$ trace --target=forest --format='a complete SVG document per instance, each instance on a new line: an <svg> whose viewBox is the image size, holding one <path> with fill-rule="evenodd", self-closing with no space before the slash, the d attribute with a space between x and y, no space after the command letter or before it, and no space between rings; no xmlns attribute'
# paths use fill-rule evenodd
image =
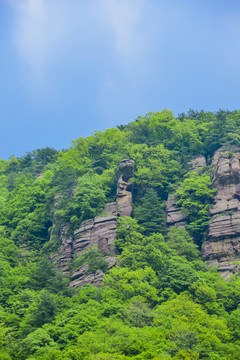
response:
<svg viewBox="0 0 240 360"><path fill-rule="evenodd" d="M216 190L212 185L212 168L211 161L215 152L224 145L240 146L240 110L211 112L190 110L175 117L172 111L165 109L159 112L151 112L125 125L103 131L96 131L90 136L75 139L69 148L61 151L48 147L30 152L19 158L11 156L8 161L0 159L0 360L111 360L115 359L164 360L223 360L240 359L240 275L236 273L224 280L216 267L210 267L202 260L201 251L202 245L206 240L211 208ZM119 163L124 159L132 159L135 163L135 172L132 178L133 216L118 218L116 243L117 263L109 271L103 255L94 247L70 261L67 274L56 268L52 258L61 244L59 234L62 224L69 224L68 231L69 237L86 220L104 214L104 204L116 201L116 173ZM93 273L100 269L105 274L102 286L89 284L76 288L70 286L70 274L85 263ZM166 204L169 194L173 194L179 207L186 216L186 226L182 228L166 225ZM189 161L198 155L204 155L207 165L199 172L189 171Z"/></svg>

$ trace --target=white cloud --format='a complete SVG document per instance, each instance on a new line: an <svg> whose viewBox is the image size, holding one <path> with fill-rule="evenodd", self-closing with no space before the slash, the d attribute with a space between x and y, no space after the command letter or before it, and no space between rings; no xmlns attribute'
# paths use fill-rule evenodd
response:
<svg viewBox="0 0 240 360"><path fill-rule="evenodd" d="M144 0L102 0L103 5L107 16L107 20L112 28L114 32L115 36L115 46L117 51L128 58L131 58L135 52L139 50L142 45L143 47L144 39L141 33L140 35L138 26L142 16L143 12Z"/></svg>
<svg viewBox="0 0 240 360"><path fill-rule="evenodd" d="M60 38L62 33L64 30L64 23L60 18L56 8L56 7L52 5L56 5L55 1L45 0L20 0L12 2L16 13L14 33L15 42L20 55L24 58L31 68L35 76L41 76L48 60L49 55L54 47L55 41Z"/></svg>
<svg viewBox="0 0 240 360"><path fill-rule="evenodd" d="M51 61L58 62L58 56L63 58L68 55L80 59L88 56L88 47L95 46L94 32L100 31L107 28L114 40L114 48L110 49L112 53L117 52L120 56L121 61L128 65L136 62L139 53L143 54L147 42L146 40L147 34L141 31L140 25L144 11L144 7L146 0L90 0L86 1L76 0L9 0L15 11L14 40L20 55L30 67L34 76L39 77L45 74L47 67ZM103 30L101 41L104 43L106 34Z"/></svg>

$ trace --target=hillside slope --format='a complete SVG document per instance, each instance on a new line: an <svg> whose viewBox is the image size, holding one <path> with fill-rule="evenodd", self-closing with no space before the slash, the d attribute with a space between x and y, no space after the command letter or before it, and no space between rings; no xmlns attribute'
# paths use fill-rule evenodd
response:
<svg viewBox="0 0 240 360"><path fill-rule="evenodd" d="M126 125L93 134L86 138L77 138L69 149L59 152L51 148L39 149L20 158L11 157L8 161L0 160L0 264L0 304L1 320L0 359L227 359L240 359L240 327L239 230L240 168L239 164L240 126L240 111L197 112L191 111L176 118L171 111L163 110L162 112L150 113Z"/></svg>

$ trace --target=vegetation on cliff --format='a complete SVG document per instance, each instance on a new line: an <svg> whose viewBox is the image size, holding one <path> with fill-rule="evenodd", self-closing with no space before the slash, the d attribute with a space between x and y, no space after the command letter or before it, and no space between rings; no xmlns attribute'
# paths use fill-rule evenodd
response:
<svg viewBox="0 0 240 360"><path fill-rule="evenodd" d="M240 145L240 111L220 111L216 113L191 111L176 118L171 111L163 110L162 112L150 113L128 124L102 132L96 131L93 135L75 140L69 149L58 152L52 148L39 149L20 158L11 157L8 161L0 160L0 359L44 359L48 360L121 359L197 359L224 360L240 358L240 278L236 274L227 282L221 278L216 269L206 267L200 256L201 245L204 240L209 219L208 210L216 190L211 188L211 169L208 165L199 173L190 171L188 163L195 155L201 154L205 156L208 164L215 151L224 143ZM73 270L88 260L92 271L102 268L106 273L103 286L99 288L87 285L74 291L69 287L69 279L53 268L50 258L60 244L58 236L61 223L70 223L69 235L84 221L102 213L104 204L114 200L116 192L116 168L123 158L134 159L136 167L133 192L134 207L133 218L125 217L119 221L116 244L119 253L117 265L107 272L104 260L95 248L88 252L82 258L74 259L71 265ZM186 215L186 229L166 227L165 203L169 193L174 194L178 205Z"/></svg>

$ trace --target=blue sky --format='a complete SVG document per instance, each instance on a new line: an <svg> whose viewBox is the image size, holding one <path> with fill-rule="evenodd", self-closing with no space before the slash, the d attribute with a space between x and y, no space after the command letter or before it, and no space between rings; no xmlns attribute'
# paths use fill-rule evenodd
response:
<svg viewBox="0 0 240 360"><path fill-rule="evenodd" d="M19 157L31 150L48 146L58 149L67 148L76 137L89 135L95 130L101 130L121 124L125 124L150 111L157 111L167 108L174 111L176 115L181 112L187 112L189 108L197 110L239 109L240 93L240 0L235 0L0 0L0 119L1 123L0 140L0 157L6 159L13 154Z"/></svg>

